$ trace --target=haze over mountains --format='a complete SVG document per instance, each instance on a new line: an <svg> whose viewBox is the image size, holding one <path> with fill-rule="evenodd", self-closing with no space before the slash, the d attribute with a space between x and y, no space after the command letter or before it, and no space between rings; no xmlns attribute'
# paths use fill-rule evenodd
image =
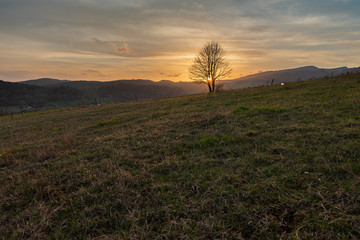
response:
<svg viewBox="0 0 360 240"><path fill-rule="evenodd" d="M0 115L8 114L12 112L32 111L49 109L53 108L72 107L80 105L112 103L156 98L173 97L203 93L207 92L206 86L188 82L174 82L165 80L158 82L147 80L121 80L105 82L95 81L76 81L62 80L47 78L31 80L16 83L0 81ZM356 72L360 72L360 68L349 68L345 67L330 69L322 69L312 66L307 66L299 68L264 72L232 80L221 81L225 90L228 90L260 86L292 82L303 81L316 78L327 77Z"/></svg>

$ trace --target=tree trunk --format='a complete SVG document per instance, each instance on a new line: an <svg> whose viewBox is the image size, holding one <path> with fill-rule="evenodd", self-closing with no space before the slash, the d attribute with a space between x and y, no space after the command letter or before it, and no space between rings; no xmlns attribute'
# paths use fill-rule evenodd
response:
<svg viewBox="0 0 360 240"><path fill-rule="evenodd" d="M208 85L209 91L210 92L212 92L211 85L210 83L206 84Z"/></svg>

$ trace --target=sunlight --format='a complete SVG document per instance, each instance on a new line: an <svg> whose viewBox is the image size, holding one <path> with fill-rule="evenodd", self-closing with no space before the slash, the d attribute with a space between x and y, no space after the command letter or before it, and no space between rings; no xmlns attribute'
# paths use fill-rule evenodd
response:
<svg viewBox="0 0 360 240"><path fill-rule="evenodd" d="M212 82L212 79L210 75L206 80L202 80L206 83L208 83Z"/></svg>

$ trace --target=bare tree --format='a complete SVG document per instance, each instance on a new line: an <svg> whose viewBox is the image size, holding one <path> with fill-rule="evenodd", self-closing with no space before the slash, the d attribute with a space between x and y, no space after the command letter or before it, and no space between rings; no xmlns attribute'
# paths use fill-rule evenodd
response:
<svg viewBox="0 0 360 240"><path fill-rule="evenodd" d="M223 49L218 42L211 41L205 44L203 48L199 51L198 55L194 59L193 63L189 69L189 78L195 82L200 83L207 84L210 92L214 92L216 87L215 81L219 80L223 80L227 78L230 74L232 70L229 63L225 59L226 52Z"/></svg>

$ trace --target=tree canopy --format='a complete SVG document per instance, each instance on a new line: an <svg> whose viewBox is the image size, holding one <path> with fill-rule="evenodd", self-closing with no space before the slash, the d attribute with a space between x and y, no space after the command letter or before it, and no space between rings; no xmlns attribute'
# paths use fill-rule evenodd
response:
<svg viewBox="0 0 360 240"><path fill-rule="evenodd" d="M189 76L192 81L200 83L207 84L210 93L216 91L216 81L226 79L230 74L232 70L229 63L226 61L225 57L226 53L223 49L218 42L213 41L205 44L198 54L194 59L192 64L189 69Z"/></svg>

